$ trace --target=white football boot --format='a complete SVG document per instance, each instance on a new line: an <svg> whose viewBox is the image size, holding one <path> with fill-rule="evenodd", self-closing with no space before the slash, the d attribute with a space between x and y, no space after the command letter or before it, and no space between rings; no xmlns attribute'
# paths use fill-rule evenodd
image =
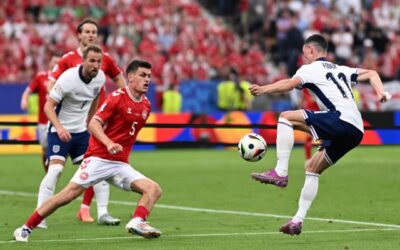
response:
<svg viewBox="0 0 400 250"><path fill-rule="evenodd" d="M14 237L15 241L20 242L28 242L29 235L31 234L32 230L24 226L17 228L14 232Z"/></svg>
<svg viewBox="0 0 400 250"><path fill-rule="evenodd" d="M152 227L145 222L139 219L131 219L128 223L125 228L126 228L127 232L139 235L145 238L157 238L161 236L161 234L162 234L160 230Z"/></svg>

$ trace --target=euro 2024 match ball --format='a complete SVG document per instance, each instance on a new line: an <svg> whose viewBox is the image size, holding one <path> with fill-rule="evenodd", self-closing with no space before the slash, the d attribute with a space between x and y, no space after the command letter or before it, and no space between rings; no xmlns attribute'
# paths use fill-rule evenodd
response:
<svg viewBox="0 0 400 250"><path fill-rule="evenodd" d="M247 161L254 162L261 160L265 155L267 150L267 144L263 137L256 133L249 133L251 134L247 134L242 137L238 144L238 150L239 154L243 159Z"/></svg>

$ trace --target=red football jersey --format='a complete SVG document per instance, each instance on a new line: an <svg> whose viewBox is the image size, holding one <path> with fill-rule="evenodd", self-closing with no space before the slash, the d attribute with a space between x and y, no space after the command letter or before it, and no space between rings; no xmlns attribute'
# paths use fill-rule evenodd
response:
<svg viewBox="0 0 400 250"><path fill-rule="evenodd" d="M118 143L123 147L123 151L116 154L110 154L107 150L106 146L99 141L94 136L90 136L88 151L85 153L85 157L94 156L105 159L115 161L128 162L129 154L139 132L141 130L149 116L151 109L150 101L144 96L140 101L135 100L129 91L128 87L125 88L117 90L108 96L102 105L98 110L94 117L102 122L105 129L105 133L113 142Z"/></svg>
<svg viewBox="0 0 400 250"><path fill-rule="evenodd" d="M83 59L81 51L79 47L77 50L71 51L67 53L59 60L57 64L53 69L49 78L53 80L57 80L62 73L68 69L76 66L82 64ZM113 79L117 76L122 72L108 53L104 53L102 61L102 65L101 68L107 76ZM103 87L100 93L100 97L99 102L100 104L104 101L105 97L105 90Z"/></svg>
<svg viewBox="0 0 400 250"><path fill-rule="evenodd" d="M48 78L50 74L50 71L41 71L39 72L38 72L30 83L29 88L33 93L37 93L39 98L39 108L38 119L38 123L43 124L47 124L48 120L48 119L44 112L44 107L47 97L47 84Z"/></svg>

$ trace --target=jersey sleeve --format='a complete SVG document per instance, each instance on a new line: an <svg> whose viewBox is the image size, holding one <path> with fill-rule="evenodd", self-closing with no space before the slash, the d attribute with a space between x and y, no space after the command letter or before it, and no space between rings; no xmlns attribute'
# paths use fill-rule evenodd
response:
<svg viewBox="0 0 400 250"><path fill-rule="evenodd" d="M69 86L71 86L72 85L67 83L69 83L68 76L68 74L65 74L69 71L67 71L59 77L56 82L49 94L49 97L53 99L58 102L60 102L63 98L70 90L69 91Z"/></svg>
<svg viewBox="0 0 400 250"><path fill-rule="evenodd" d="M34 78L32 80L28 86L32 93L33 92L38 92L40 84L40 78L39 74L36 74Z"/></svg>
<svg viewBox="0 0 400 250"><path fill-rule="evenodd" d="M114 113L118 106L120 98L119 99L119 95L116 95L117 91L115 91L106 98L106 99L97 111L95 115L94 114L94 118L98 120L103 124L105 124L108 120Z"/></svg>
<svg viewBox="0 0 400 250"><path fill-rule="evenodd" d="M306 65L304 65L299 68L293 77L297 77L301 80L301 84L304 85L306 83L312 82L311 76L313 75L312 70L312 68L310 64Z"/></svg>
<svg viewBox="0 0 400 250"><path fill-rule="evenodd" d="M121 73L122 73L121 69L119 68L115 62L108 53L105 53L104 60L103 58L105 66L104 71L106 75L113 79L119 75Z"/></svg>
<svg viewBox="0 0 400 250"><path fill-rule="evenodd" d="M66 71L69 68L67 62L67 56L63 56L53 68L50 74L49 79L53 80L54 81L58 79L62 73Z"/></svg>

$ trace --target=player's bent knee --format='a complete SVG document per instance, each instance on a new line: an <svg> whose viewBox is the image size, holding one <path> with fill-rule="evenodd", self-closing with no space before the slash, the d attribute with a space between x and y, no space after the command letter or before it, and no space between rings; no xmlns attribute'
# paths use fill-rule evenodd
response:
<svg viewBox="0 0 400 250"><path fill-rule="evenodd" d="M153 188L153 196L158 199L160 196L161 198L162 192L162 190L159 184L155 183L154 187Z"/></svg>
<svg viewBox="0 0 400 250"><path fill-rule="evenodd" d="M289 120L290 120L291 115L289 114L292 112L288 111L284 111L280 113L279 118L283 118Z"/></svg>

